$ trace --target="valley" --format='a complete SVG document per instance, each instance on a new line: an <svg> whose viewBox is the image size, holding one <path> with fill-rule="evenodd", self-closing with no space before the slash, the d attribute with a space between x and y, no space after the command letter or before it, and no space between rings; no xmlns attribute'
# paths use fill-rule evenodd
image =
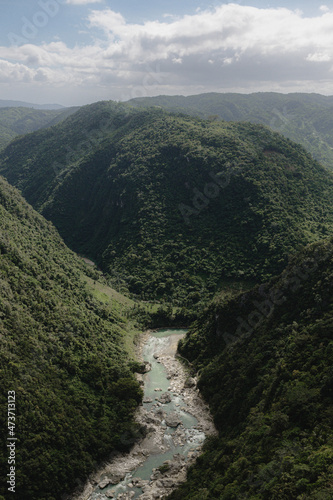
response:
<svg viewBox="0 0 333 500"><path fill-rule="evenodd" d="M185 330L160 330L142 335L140 350L142 359L148 364L146 373L140 376L144 385L143 405L137 411L136 420L142 425L148 428L147 435L134 445L129 454L116 454L103 469L93 475L81 494L75 497L75 500L96 500L106 498L133 498L148 499L154 497L161 498L169 493L186 479L186 471L199 454L206 435L212 435L216 433L206 406L201 399L195 387L195 380L191 378L181 364L174 358L178 342L185 334Z"/></svg>
<svg viewBox="0 0 333 500"><path fill-rule="evenodd" d="M196 98L153 98L124 103L102 101L76 109L51 111L59 115L32 116L28 113L42 110L3 109L10 126L34 122L38 130L23 129L21 136L5 136L0 155L0 367L1 405L5 408L8 391L16 392L20 438L17 448L17 488L21 500L90 500L110 498L169 498L173 500L253 499L260 500L328 500L332 496L333 421L332 366L333 300L333 175L327 163L324 167L302 146L259 123L262 119L264 96L253 95L251 99L207 94ZM313 118L321 105L329 109L329 98L289 96L288 113L293 109ZM0 500L7 499L6 483L0 482ZM280 106L285 100L274 95L267 102ZM296 122L291 117L288 124L298 141ZM1 469L7 469L7 455L0 454ZM1 435L2 450L6 445L6 434ZM213 107L219 119L210 117Z"/></svg>
<svg viewBox="0 0 333 500"><path fill-rule="evenodd" d="M168 302L190 310L200 307L222 288L229 290L245 290L283 270L287 262L287 255L331 233L333 222L331 203L333 192L332 174L312 159L302 147L261 126L247 123L218 123L167 113L161 110L137 110L121 103L101 102L82 108L58 125L15 140L0 153L0 171L42 215L53 222L69 247L91 258L110 278L110 283L141 300Z"/></svg>
<svg viewBox="0 0 333 500"><path fill-rule="evenodd" d="M0 149L4 147L14 139L15 137L33 132L41 128L49 127L59 122L77 110L77 108L65 108L58 110L44 109L33 109L30 107L25 107L19 106L15 107L11 106L9 101L7 106L5 101L1 104L0 100Z"/></svg>

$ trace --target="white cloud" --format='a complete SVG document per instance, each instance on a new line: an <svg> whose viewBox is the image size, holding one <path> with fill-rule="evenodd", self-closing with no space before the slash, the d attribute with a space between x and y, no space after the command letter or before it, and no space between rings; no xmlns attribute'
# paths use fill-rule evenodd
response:
<svg viewBox="0 0 333 500"><path fill-rule="evenodd" d="M207 53L218 50L222 53L228 50L242 54L254 51L261 55L288 53L295 53L315 47L320 48L326 48L330 42L333 51L333 14L326 14L316 18L305 18L299 13L284 8L272 9L261 9L233 4L226 4L213 11L204 11L191 16L186 16L173 22L166 22L154 21L139 25L127 23L121 14L113 12L109 9L101 11L93 11L89 18L91 27L98 28L104 31L111 42L116 39L117 43L110 43L107 52L108 57L119 56L128 61L140 58L146 60L164 59Z"/></svg>
<svg viewBox="0 0 333 500"><path fill-rule="evenodd" d="M327 53L317 52L315 53L309 54L306 59L307 61L314 62L330 62L331 60L331 56Z"/></svg>
<svg viewBox="0 0 333 500"><path fill-rule="evenodd" d="M104 1L102 0L66 0L66 4L71 5L85 5L90 4L101 3Z"/></svg>
<svg viewBox="0 0 333 500"><path fill-rule="evenodd" d="M326 5L322 5L319 7L320 11L325 12L329 12L330 10L328 6Z"/></svg>
<svg viewBox="0 0 333 500"><path fill-rule="evenodd" d="M321 7L321 13L317 17L307 18L301 12L283 8L271 8L263 9L235 4L225 4L215 9L197 11L194 15L145 22L141 24L128 23L121 13L106 9L91 11L87 25L94 38L94 42L85 46L68 47L61 41L40 45L28 44L18 47L0 47L0 78L10 84L18 81L33 82L37 85L71 86L79 88L96 86L96 101L108 94L109 98L129 98L135 95L149 95L164 93L191 93L215 90L264 90L305 89L326 92L332 77L331 64L333 57L333 13ZM87 4L89 0L67 0L73 4Z"/></svg>

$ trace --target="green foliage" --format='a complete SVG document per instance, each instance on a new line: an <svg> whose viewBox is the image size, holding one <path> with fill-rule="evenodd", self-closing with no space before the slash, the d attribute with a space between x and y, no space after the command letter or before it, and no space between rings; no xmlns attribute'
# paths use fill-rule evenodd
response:
<svg viewBox="0 0 333 500"><path fill-rule="evenodd" d="M180 352L200 373L198 384L213 413L219 436L207 442L203 454L189 472L187 481L169 499L193 499L199 489L207 490L209 499L252 499L263 500L332 498L333 418L333 240L329 239L308 247L292 259L284 272L278 277L246 293L227 299L222 296L216 299L199 318L180 345Z"/></svg>
<svg viewBox="0 0 333 500"><path fill-rule="evenodd" d="M333 177L299 146L259 125L210 121L168 114L160 110L137 110L123 104L103 102L82 108L59 125L13 141L0 155L0 170L11 183L19 187L29 202L55 224L68 245L80 253L91 256L115 284L140 299L167 302L172 300L172 305L198 311L219 289L248 289L256 283L280 272L286 264L288 255L308 243L332 234L333 220L332 209Z"/></svg>
<svg viewBox="0 0 333 500"><path fill-rule="evenodd" d="M124 345L128 327L126 320L117 314L112 307L95 299L87 286L84 271L86 267L65 245L52 225L30 207L15 190L0 177L0 341L1 433L0 467L2 472L7 470L6 434L7 422L5 411L8 391L16 391L17 469L17 498L31 500L58 498L82 483L98 462L106 458L114 450L128 447L128 428L131 424L134 412L142 396L142 391L134 378L131 368L131 359ZM6 471L1 475L0 493L7 498Z"/></svg>
<svg viewBox="0 0 333 500"><path fill-rule="evenodd" d="M49 126L67 117L70 113L74 112L75 108L71 108L64 110L38 110L26 107L0 107L0 149L7 145L12 140L19 135L24 135Z"/></svg>
<svg viewBox="0 0 333 500"><path fill-rule="evenodd" d="M170 470L170 465L169 463L165 463L158 467L158 469L162 474Z"/></svg>
<svg viewBox="0 0 333 500"><path fill-rule="evenodd" d="M317 160L330 169L333 169L333 153L332 149L333 143L333 122L332 117L333 97L316 94L296 93L286 94L260 92L251 94L209 93L185 97L181 96L163 96L133 99L129 101L132 106L139 107L149 107L156 106L174 112L180 112L214 121L218 119L229 121L247 121L253 123L258 123L268 126L282 134L286 137L304 146L313 156Z"/></svg>

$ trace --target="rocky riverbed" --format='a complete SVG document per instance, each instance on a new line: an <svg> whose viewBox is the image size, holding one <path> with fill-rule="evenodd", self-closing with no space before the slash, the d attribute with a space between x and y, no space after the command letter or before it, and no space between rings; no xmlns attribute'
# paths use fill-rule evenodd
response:
<svg viewBox="0 0 333 500"><path fill-rule="evenodd" d="M146 363L147 374L137 375L143 385L145 394L143 405L138 408L135 420L146 428L146 436L134 445L129 453L114 455L106 465L89 479L82 493L72 500L103 500L111 497L120 500L136 498L143 500L160 499L167 495L181 483L185 481L187 470L199 454L206 436L216 432L207 406L203 401L196 386L196 379L189 376L185 368L175 357L177 345L184 332L168 330L163 332L148 332L142 335L138 354Z"/></svg>

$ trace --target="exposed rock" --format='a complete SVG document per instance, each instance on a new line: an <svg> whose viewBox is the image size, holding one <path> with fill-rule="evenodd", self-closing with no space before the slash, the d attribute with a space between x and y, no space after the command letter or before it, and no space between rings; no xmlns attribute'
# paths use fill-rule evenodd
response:
<svg viewBox="0 0 333 500"><path fill-rule="evenodd" d="M153 357L156 359L160 358L158 357L160 356L156 353L154 353Z"/></svg>
<svg viewBox="0 0 333 500"><path fill-rule="evenodd" d="M194 378L190 377L188 377L185 382L184 387L185 388L191 388L196 386L196 382Z"/></svg>
<svg viewBox="0 0 333 500"><path fill-rule="evenodd" d="M174 349L177 345L178 336L173 344L165 343L161 350L155 349L155 359L165 366L170 389L168 393L163 393L163 389L156 387L156 401L146 396L143 402L152 403L152 408L148 412L147 407L141 405L138 409L137 416L137 421L149 431L145 433L144 438L134 445L131 453L119 453L111 463L106 465L104 471L94 475L85 490L84 494L74 500L85 500L91 497L93 490L92 480L108 477L110 482L119 483L126 474L130 473L144 463L146 458L169 448L164 441L164 435L168 426L174 428L172 435L174 446L182 446L193 437L184 427L176 410L168 416L164 410L168 407L162 406L173 394L177 397L176 402L178 408L182 407L198 419L196 433L201 430L208 434L214 433L214 427L207 411L207 407L198 395L196 385L192 385L193 381L189 380L188 374L174 357ZM130 500L135 494L131 486L141 488L143 493L139 495L140 500L162 499L169 495L173 489L186 480L186 474L188 469L201 449L201 443L196 448L192 448L186 461L181 454L175 454L171 460L164 462L162 472L158 468L153 470L150 481L131 477L127 491L116 494L105 490L96 491L98 497L109 498L116 498L120 500ZM136 372L136 378L142 382L144 376ZM148 333L143 339L147 341ZM173 350L169 351L171 344Z"/></svg>
<svg viewBox="0 0 333 500"><path fill-rule="evenodd" d="M162 395L158 398L156 398L160 403L165 404L170 403L172 399L171 398L170 394L166 392L167 393L160 394Z"/></svg>
<svg viewBox="0 0 333 500"><path fill-rule="evenodd" d="M121 474L114 474L111 476L110 477L109 484L111 484L115 485L122 481L124 479L125 475L125 473Z"/></svg>
<svg viewBox="0 0 333 500"><path fill-rule="evenodd" d="M182 423L181 420L175 412L171 412L170 414L165 417L165 421L168 426L171 427L175 428Z"/></svg>
<svg viewBox="0 0 333 500"><path fill-rule="evenodd" d="M137 373L138 372L140 374L144 374L150 371L151 371L152 367L151 363L147 361L144 361L139 365Z"/></svg>
<svg viewBox="0 0 333 500"><path fill-rule="evenodd" d="M149 397L145 397L144 399L143 397L143 403L149 403L153 402L153 399Z"/></svg>
<svg viewBox="0 0 333 500"><path fill-rule="evenodd" d="M164 413L163 409L159 408L160 409L156 410L155 415L162 420L165 418L165 411Z"/></svg>
<svg viewBox="0 0 333 500"><path fill-rule="evenodd" d="M152 367L151 363L147 361L144 361L145 369L144 373L146 373L150 371L151 371Z"/></svg>
<svg viewBox="0 0 333 500"><path fill-rule="evenodd" d="M161 480L162 484L163 487L167 488L171 488L175 486L175 481L173 479L169 478L166 478Z"/></svg>
<svg viewBox="0 0 333 500"><path fill-rule="evenodd" d="M99 488L102 489L103 489L111 483L111 480L108 478L104 478L98 485Z"/></svg>
<svg viewBox="0 0 333 500"><path fill-rule="evenodd" d="M159 426L160 424L160 420L153 415L149 413L150 414L145 415L144 419L146 423L153 424Z"/></svg>

